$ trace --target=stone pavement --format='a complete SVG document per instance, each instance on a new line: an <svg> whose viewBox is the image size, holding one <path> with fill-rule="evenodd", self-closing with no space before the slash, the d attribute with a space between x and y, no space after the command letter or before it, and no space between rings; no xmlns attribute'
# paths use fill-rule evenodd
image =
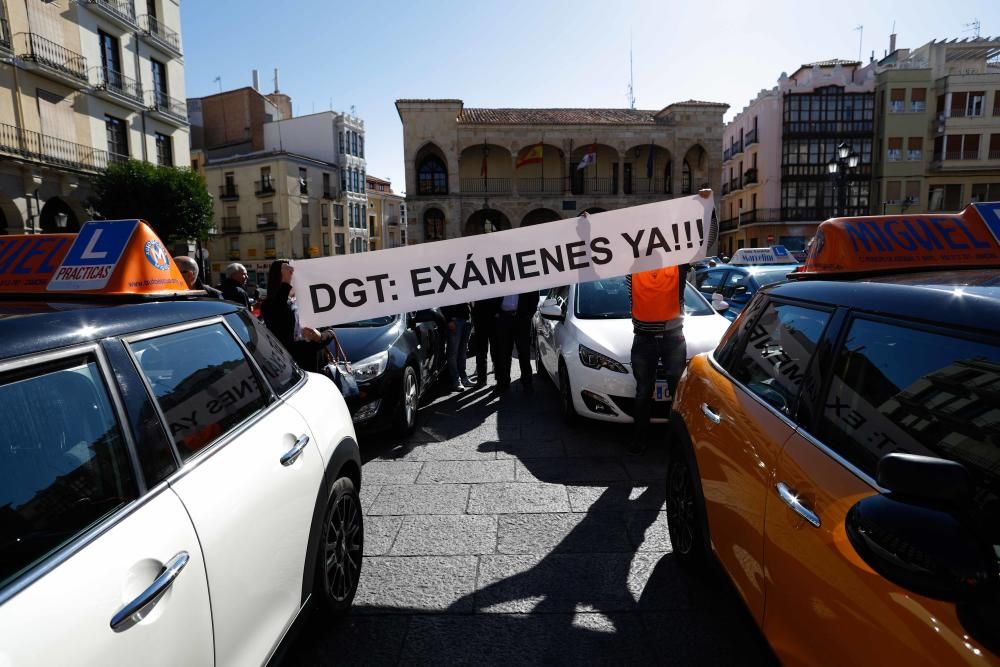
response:
<svg viewBox="0 0 1000 667"><path fill-rule="evenodd" d="M334 626L313 614L290 644L285 665L508 664L769 664L772 660L753 622L730 587L718 575L689 573L672 558L664 511L665 463L662 451L635 457L627 455L626 428L587 421L569 427L562 422L556 389L536 375L534 395L526 396L517 380L505 396L497 396L490 388L434 397L421 408L418 430L405 441L360 436L364 465L361 499L365 510L365 555L360 586L350 618Z"/></svg>

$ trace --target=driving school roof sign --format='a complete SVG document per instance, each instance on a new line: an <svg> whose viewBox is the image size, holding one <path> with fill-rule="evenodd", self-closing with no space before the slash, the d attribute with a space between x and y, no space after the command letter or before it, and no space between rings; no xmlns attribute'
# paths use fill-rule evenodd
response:
<svg viewBox="0 0 1000 667"><path fill-rule="evenodd" d="M163 295L189 290L185 282L159 238L145 223L139 220L93 221L86 223L78 234L0 236L0 293L66 293L124 295Z"/></svg>
<svg viewBox="0 0 1000 667"><path fill-rule="evenodd" d="M959 214L936 214L900 215L831 219L821 224L810 247L803 271L794 277L807 277L811 274L843 274L967 267L1000 266L1000 203L970 205Z"/></svg>

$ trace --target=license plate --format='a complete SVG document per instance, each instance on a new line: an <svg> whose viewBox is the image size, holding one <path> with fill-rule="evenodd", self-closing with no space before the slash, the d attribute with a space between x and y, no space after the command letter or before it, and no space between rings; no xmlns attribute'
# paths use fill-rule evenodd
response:
<svg viewBox="0 0 1000 667"><path fill-rule="evenodd" d="M654 387L653 396L653 401L667 401L671 400L668 382L666 381L657 381Z"/></svg>

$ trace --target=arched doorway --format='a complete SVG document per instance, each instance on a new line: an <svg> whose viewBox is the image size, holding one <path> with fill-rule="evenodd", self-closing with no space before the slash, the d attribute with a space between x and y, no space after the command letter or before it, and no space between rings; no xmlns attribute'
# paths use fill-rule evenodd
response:
<svg viewBox="0 0 1000 667"><path fill-rule="evenodd" d="M570 161L572 193L577 195L586 194L615 194L621 191L621 186L618 182L618 168L619 154L617 150L608 145L588 143L577 147L572 153Z"/></svg>
<svg viewBox="0 0 1000 667"><path fill-rule="evenodd" d="M523 227L550 222L562 219L559 213L551 209L543 208L539 208L531 211L521 219L520 227Z"/></svg>
<svg viewBox="0 0 1000 667"><path fill-rule="evenodd" d="M80 228L79 220L75 212L65 201L58 197L54 197L49 199L41 209L40 218L40 226L42 233L71 233L78 232Z"/></svg>
<svg viewBox="0 0 1000 667"><path fill-rule="evenodd" d="M622 190L623 194L669 194L671 190L670 180L672 155L668 149L653 144L645 144L631 147L627 152L623 170L624 174L624 181Z"/></svg>
<svg viewBox="0 0 1000 667"><path fill-rule="evenodd" d="M709 187L708 170L708 152L699 144L695 144L686 153L683 161L682 182L682 194L692 194L699 189Z"/></svg>
<svg viewBox="0 0 1000 667"><path fill-rule="evenodd" d="M424 241L433 241L444 240L446 237L446 221L444 213L439 208L429 208L424 213L423 219L424 227Z"/></svg>
<svg viewBox="0 0 1000 667"><path fill-rule="evenodd" d="M447 161L442 151L436 144L427 143L418 151L415 162L417 177L417 194L422 195L447 194L449 190Z"/></svg>
<svg viewBox="0 0 1000 667"><path fill-rule="evenodd" d="M480 234L488 232L511 229L511 224L509 219L503 212L493 209L481 209L474 212L468 219L465 225L463 235L467 236Z"/></svg>
<svg viewBox="0 0 1000 667"><path fill-rule="evenodd" d="M13 200L6 196L0 195L0 235L5 234L13 234L20 233L24 229L22 217Z"/></svg>

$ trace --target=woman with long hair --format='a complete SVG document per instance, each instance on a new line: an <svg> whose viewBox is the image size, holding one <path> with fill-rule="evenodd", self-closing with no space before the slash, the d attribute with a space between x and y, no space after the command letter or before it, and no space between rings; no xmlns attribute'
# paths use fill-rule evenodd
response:
<svg viewBox="0 0 1000 667"><path fill-rule="evenodd" d="M325 345L335 337L332 331L320 332L313 328L300 326L297 307L291 283L294 270L288 259L277 259L270 265L267 284L268 292L261 309L263 319L268 329L272 332L291 354L298 364L307 371L319 372L325 362L323 352Z"/></svg>

